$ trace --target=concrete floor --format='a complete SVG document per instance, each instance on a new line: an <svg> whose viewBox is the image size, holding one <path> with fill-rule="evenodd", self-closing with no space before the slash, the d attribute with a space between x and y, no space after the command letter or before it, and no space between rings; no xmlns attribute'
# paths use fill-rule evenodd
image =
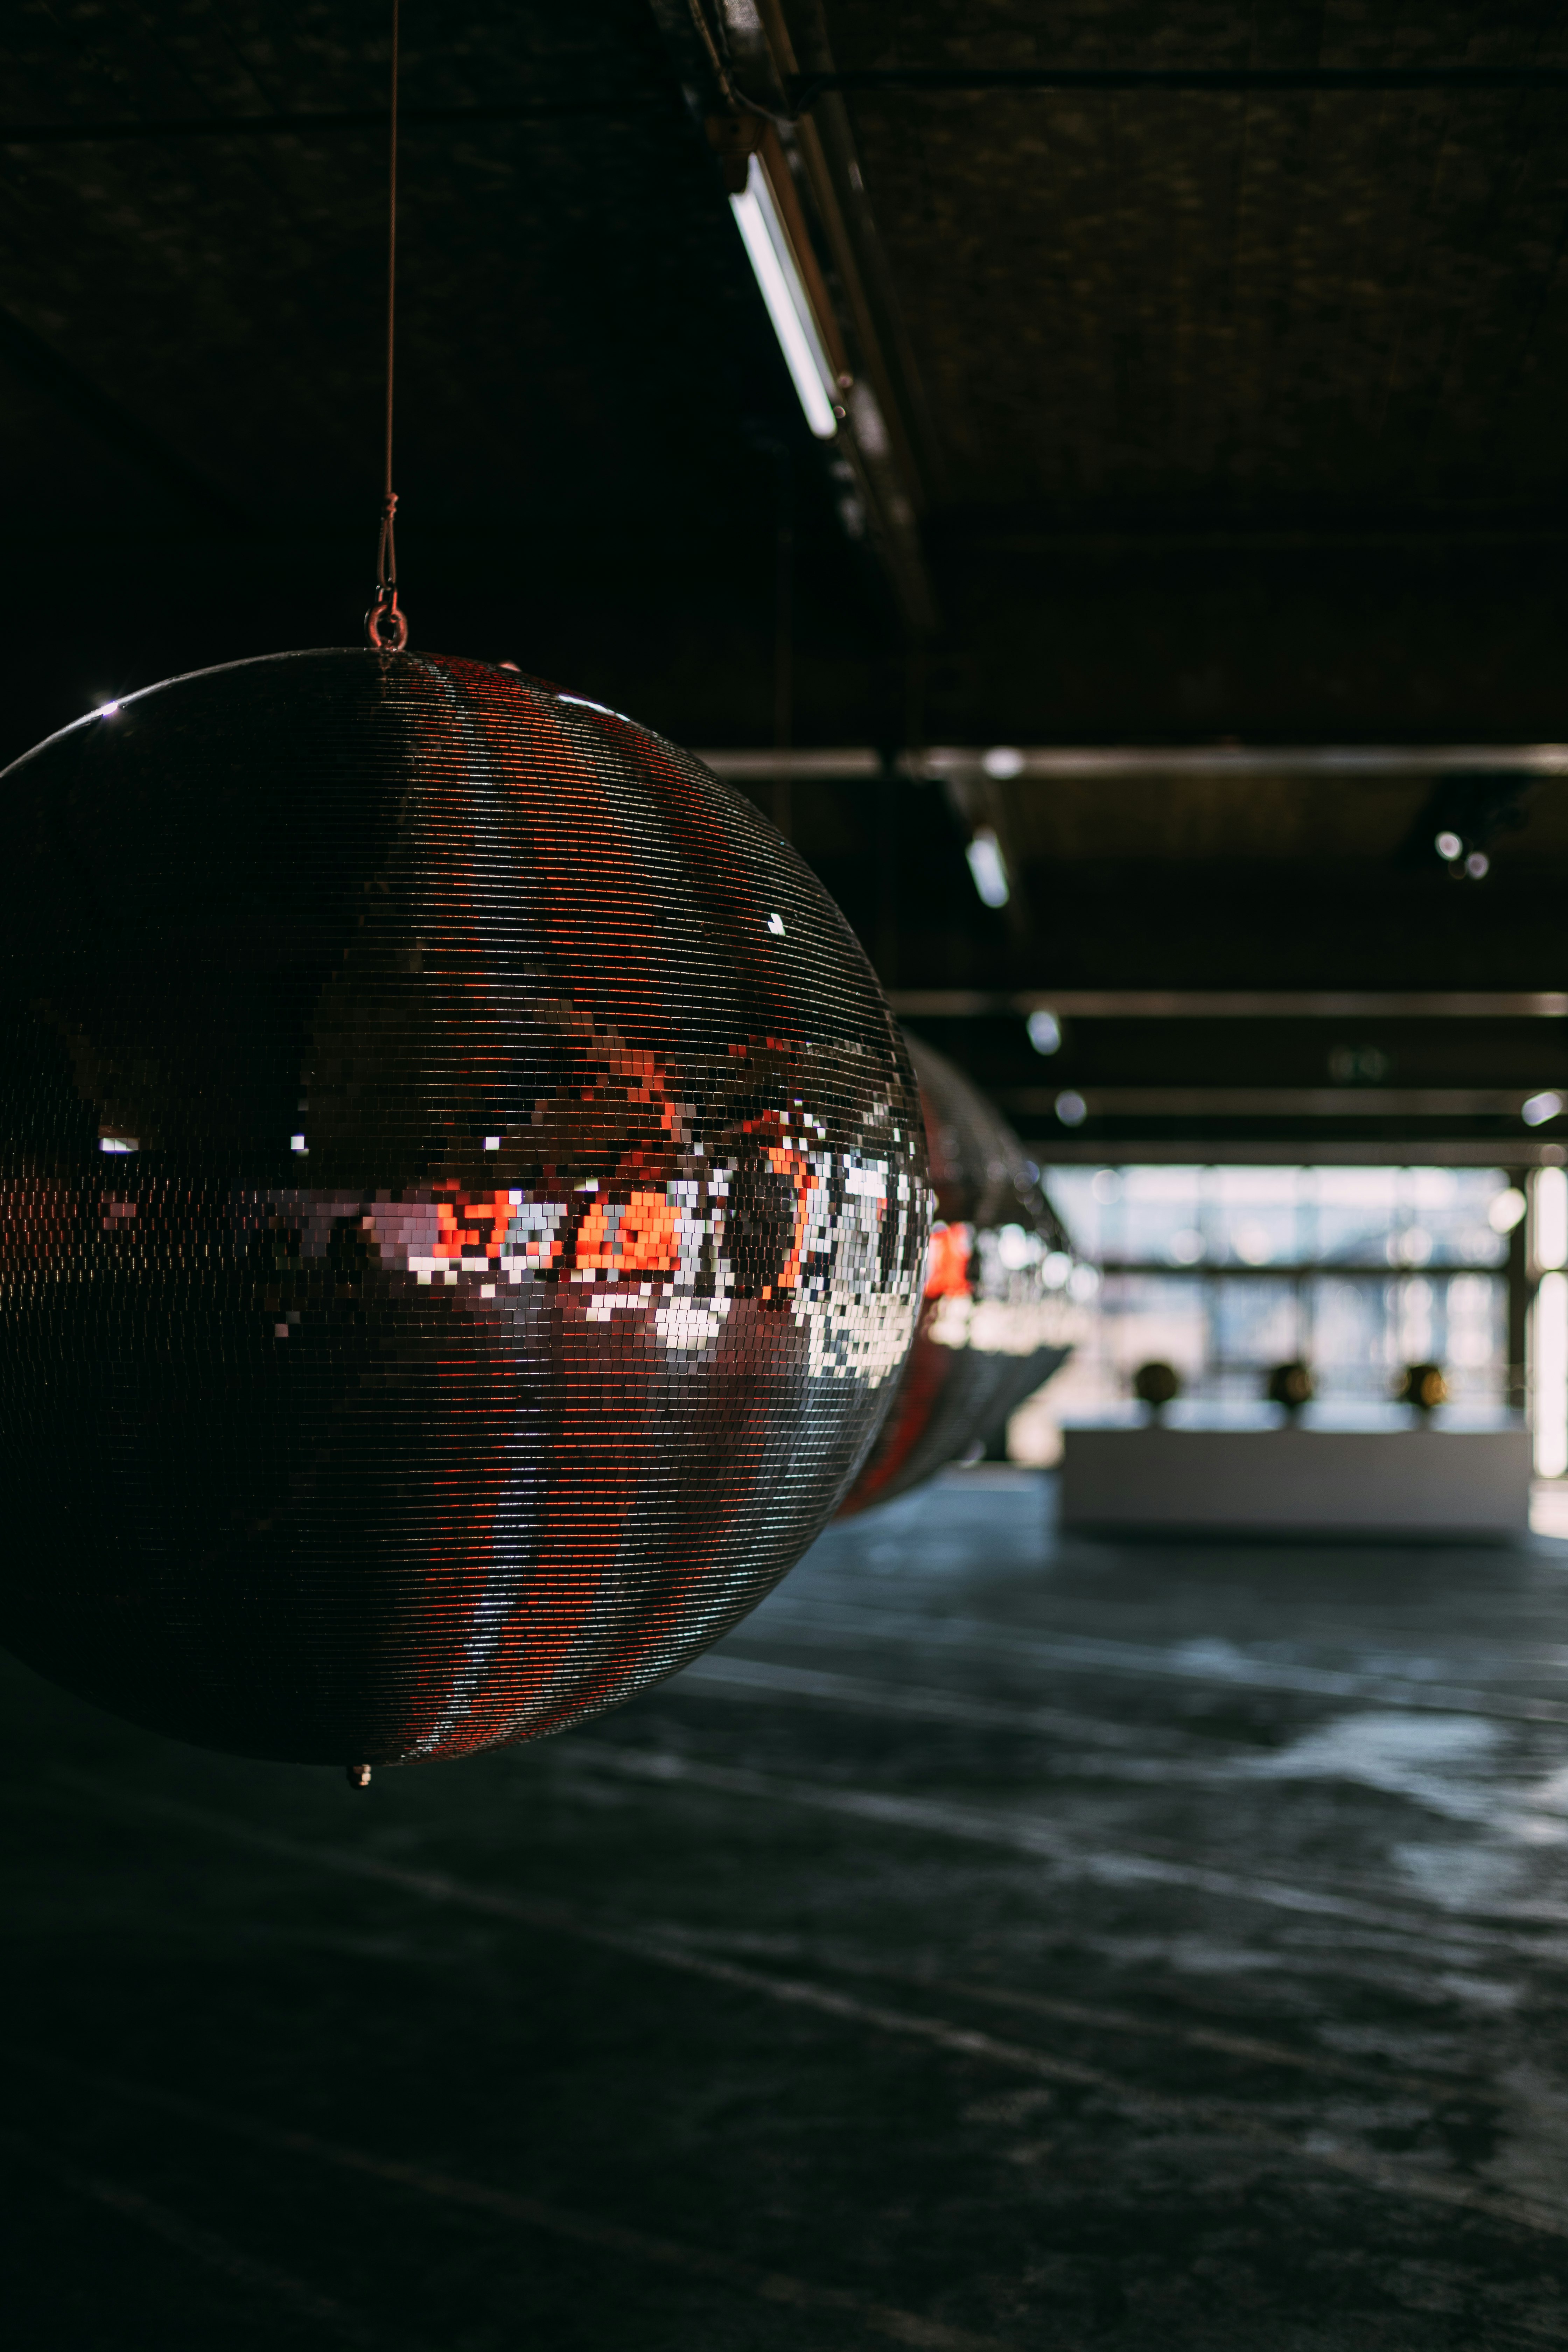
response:
<svg viewBox="0 0 1568 2352"><path fill-rule="evenodd" d="M7 2331L16 2345L237 2352L342 2343L417 2352L844 2352L859 2346L1378 2351L1568 2344L1568 1543L1540 1538L1518 1550L1087 1544L1052 1537L1048 1481L983 1468L834 1531L767 1607L685 1677L587 1732L472 1762L383 1775L363 1798L334 1776L210 1759L115 1725L9 1665L4 1669L6 2129Z"/></svg>

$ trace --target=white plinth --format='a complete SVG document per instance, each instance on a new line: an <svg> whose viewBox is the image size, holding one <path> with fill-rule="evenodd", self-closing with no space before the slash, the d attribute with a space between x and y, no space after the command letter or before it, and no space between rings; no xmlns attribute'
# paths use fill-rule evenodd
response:
<svg viewBox="0 0 1568 2352"><path fill-rule="evenodd" d="M1224 1430L1154 1426L1066 1429L1060 1489L1063 1524L1084 1528L1244 1530L1261 1533L1334 1532L1494 1538L1524 1533L1529 1527L1531 1446L1525 1429L1331 1431L1293 1428Z"/></svg>

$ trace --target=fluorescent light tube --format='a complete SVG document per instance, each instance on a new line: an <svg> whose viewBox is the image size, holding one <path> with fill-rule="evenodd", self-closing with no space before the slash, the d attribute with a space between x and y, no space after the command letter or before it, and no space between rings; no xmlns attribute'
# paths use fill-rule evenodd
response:
<svg viewBox="0 0 1568 2352"><path fill-rule="evenodd" d="M751 156L745 192L731 196L730 203L778 341L810 429L816 437L827 439L836 436L838 423L830 394L837 383L784 230L758 157Z"/></svg>
<svg viewBox="0 0 1568 2352"><path fill-rule="evenodd" d="M966 849L967 861L979 896L987 908L999 908L1006 904L1009 897L1009 885L1005 863L995 832L989 827L982 826L976 830Z"/></svg>

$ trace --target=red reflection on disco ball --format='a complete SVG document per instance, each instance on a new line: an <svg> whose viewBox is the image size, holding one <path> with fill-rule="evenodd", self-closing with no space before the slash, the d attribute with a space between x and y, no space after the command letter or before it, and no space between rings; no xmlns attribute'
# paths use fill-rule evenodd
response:
<svg viewBox="0 0 1568 2352"><path fill-rule="evenodd" d="M913 1487L1000 1430L1010 1414L1056 1371L1069 1354L1079 1318L1068 1291L1072 1246L1013 1129L947 1059L906 1033L920 1087L937 1202L918 1333L889 1412L839 1516L849 1516Z"/></svg>
<svg viewBox="0 0 1568 2352"><path fill-rule="evenodd" d="M688 1662L763 1596L829 1517L880 1422L914 1322L931 1209L918 1097L907 1055L864 955L810 871L747 803L679 750L602 708L473 662L342 651L251 660L157 687L56 736L7 772L0 1129L0 1442L11 1524L0 1631L40 1671L139 1721L217 1748L294 1760L406 1761L544 1734L600 1712Z"/></svg>

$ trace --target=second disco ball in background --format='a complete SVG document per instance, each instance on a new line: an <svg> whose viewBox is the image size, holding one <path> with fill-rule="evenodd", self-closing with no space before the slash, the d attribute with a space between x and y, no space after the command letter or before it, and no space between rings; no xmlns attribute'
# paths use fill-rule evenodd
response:
<svg viewBox="0 0 1568 2352"><path fill-rule="evenodd" d="M937 1208L922 1311L913 1348L886 1422L839 1515L849 1515L904 1493L1000 1431L1009 1415L1065 1362L1081 1318L1070 1298L1071 1244L1013 1129L950 1061L905 1032L920 1086Z"/></svg>

